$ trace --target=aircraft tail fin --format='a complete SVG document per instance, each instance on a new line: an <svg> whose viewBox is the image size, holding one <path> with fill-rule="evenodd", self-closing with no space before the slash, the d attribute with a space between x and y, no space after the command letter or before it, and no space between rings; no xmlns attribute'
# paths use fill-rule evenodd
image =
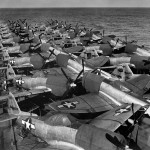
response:
<svg viewBox="0 0 150 150"><path fill-rule="evenodd" d="M12 115L17 115L21 113L21 111L17 102L14 96L11 92L9 92L8 101L8 114L10 115L14 114Z"/></svg>
<svg viewBox="0 0 150 150"><path fill-rule="evenodd" d="M134 74L129 66L131 64L124 64L125 72L126 75L130 76L134 75Z"/></svg>
<svg viewBox="0 0 150 150"><path fill-rule="evenodd" d="M16 75L11 65L9 63L7 66L6 75L7 79L12 79L16 77Z"/></svg>
<svg viewBox="0 0 150 150"><path fill-rule="evenodd" d="M32 113L26 112L21 111L17 102L14 96L11 92L9 92L8 103L8 113L9 115L20 116L37 116L37 115Z"/></svg>
<svg viewBox="0 0 150 150"><path fill-rule="evenodd" d="M4 61L6 61L10 59L10 57L7 51L4 51L3 53L3 57Z"/></svg>

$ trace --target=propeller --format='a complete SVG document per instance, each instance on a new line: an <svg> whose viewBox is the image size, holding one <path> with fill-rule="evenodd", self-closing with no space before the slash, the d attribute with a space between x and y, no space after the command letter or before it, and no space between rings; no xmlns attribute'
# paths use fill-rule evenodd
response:
<svg viewBox="0 0 150 150"><path fill-rule="evenodd" d="M51 23L47 20L46 21L51 27Z"/></svg>
<svg viewBox="0 0 150 150"><path fill-rule="evenodd" d="M41 36L46 34L42 33L39 35L40 42L42 45Z"/></svg>
<svg viewBox="0 0 150 150"><path fill-rule="evenodd" d="M74 81L73 80L67 76L67 75L63 68L61 68L61 70L64 75L70 84Z"/></svg>
<svg viewBox="0 0 150 150"><path fill-rule="evenodd" d="M49 50L50 54L48 58L44 57L40 52L37 52L38 55L42 57L40 58L43 58L44 62L43 66L41 67L42 69L45 68L46 64L50 62L51 60L50 59L51 55L57 56L56 55L54 52L55 49L51 50Z"/></svg>
<svg viewBox="0 0 150 150"><path fill-rule="evenodd" d="M29 50L30 52L34 52L37 53L38 51L37 52L38 48L42 47L41 46L41 43L38 43L35 45L34 46L30 44L30 49ZM32 47L32 48L31 49L31 47Z"/></svg>
<svg viewBox="0 0 150 150"><path fill-rule="evenodd" d="M55 49L53 48L54 49L49 49L50 54L49 57L49 59L51 55L57 56L54 52Z"/></svg>
<svg viewBox="0 0 150 150"><path fill-rule="evenodd" d="M68 88L66 92L63 94L63 98L66 98L69 93L70 93L73 88L74 90L74 88L78 82L78 80L82 73L84 73L84 61L82 58L82 64L83 68L79 73L75 80L74 80L69 77L68 76L62 67L61 70L64 75L68 81L69 85L69 87L70 87L72 88Z"/></svg>
<svg viewBox="0 0 150 150"><path fill-rule="evenodd" d="M119 41L119 39L118 37L116 43L114 47L116 47Z"/></svg>
<svg viewBox="0 0 150 150"><path fill-rule="evenodd" d="M65 92L62 97L64 100L69 94L69 92L70 94L74 86L75 86L77 85L73 83L75 82L69 77L67 75L63 68L61 68L61 70L64 75L68 81L69 85L68 87L67 85L67 90Z"/></svg>
<svg viewBox="0 0 150 150"><path fill-rule="evenodd" d="M41 55L41 53L37 52L38 55L41 56L41 58L43 58L44 61L43 66L41 67L41 69L44 69L46 65L49 62L49 58L48 59L42 55ZM50 56L49 57L50 57Z"/></svg>
<svg viewBox="0 0 150 150"><path fill-rule="evenodd" d="M125 44L129 43L128 42L128 39L126 35L125 37ZM130 43L134 43L134 40L130 42Z"/></svg>
<svg viewBox="0 0 150 150"><path fill-rule="evenodd" d="M113 47L109 41L106 42L110 45L111 48L113 48Z"/></svg>
<svg viewBox="0 0 150 150"><path fill-rule="evenodd" d="M143 116L149 107L149 105L148 105L141 107L142 108L138 111L140 111L140 116L139 114L138 118L136 118L134 110L134 105L133 102L131 106L133 117L133 123L129 128L128 130L130 131L134 126L135 128L136 123L138 125L137 132L136 131L136 136L135 141L137 145L138 136L139 124L139 119L140 121L143 117ZM132 131L129 137L130 137L129 142L129 144L133 133L133 129Z"/></svg>
<svg viewBox="0 0 150 150"><path fill-rule="evenodd" d="M30 49L28 49L22 53L24 54L28 52L31 52L30 48L32 47L31 44L30 42L29 48ZM28 37L28 39L29 39L29 38Z"/></svg>
<svg viewBox="0 0 150 150"><path fill-rule="evenodd" d="M81 75L83 72L84 74L84 60L82 58L82 68L83 68L80 72L76 78L74 82L76 83L76 82Z"/></svg>
<svg viewBox="0 0 150 150"><path fill-rule="evenodd" d="M118 39L124 44L130 43L133 44L135 43L135 44L139 41L137 40L128 41L128 40L127 36L123 37L126 39L124 40Z"/></svg>

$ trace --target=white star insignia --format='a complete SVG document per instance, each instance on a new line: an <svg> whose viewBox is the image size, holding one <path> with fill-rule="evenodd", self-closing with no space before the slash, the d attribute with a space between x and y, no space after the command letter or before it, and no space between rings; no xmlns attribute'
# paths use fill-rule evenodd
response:
<svg viewBox="0 0 150 150"><path fill-rule="evenodd" d="M27 121L23 120L22 119L22 124L26 126L24 127L29 130L34 129L35 129L35 124L34 126L31 122L31 118L28 118Z"/></svg>
<svg viewBox="0 0 150 150"><path fill-rule="evenodd" d="M123 113L128 112L132 109L130 108L131 106L130 105L124 108L122 108L120 109L115 111L115 115L113 116L117 116Z"/></svg>
<svg viewBox="0 0 150 150"><path fill-rule="evenodd" d="M58 108L63 108L63 107L71 109L75 108L77 103L79 103L77 101L73 102L72 102L64 101L66 102L62 102L61 105L58 106Z"/></svg>

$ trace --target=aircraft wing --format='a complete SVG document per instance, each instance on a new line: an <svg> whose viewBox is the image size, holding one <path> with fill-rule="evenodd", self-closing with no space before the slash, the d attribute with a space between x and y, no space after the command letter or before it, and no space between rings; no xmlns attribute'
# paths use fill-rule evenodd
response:
<svg viewBox="0 0 150 150"><path fill-rule="evenodd" d="M48 109L52 111L58 111L66 113L89 113L102 112L110 110L117 106L116 105L116 104L112 102L109 98L100 93L94 94L96 93L90 93L88 94L79 96L69 99L64 100L51 103L47 105L46 104L46 109Z"/></svg>
<svg viewBox="0 0 150 150"><path fill-rule="evenodd" d="M31 68L32 67L33 69L33 65L29 63L25 64L17 66L11 66L14 68Z"/></svg>
<svg viewBox="0 0 150 150"><path fill-rule="evenodd" d="M14 93L13 94L15 98L19 98L19 101L21 101L25 100L25 97L27 97L35 95L42 93L46 93L51 91L52 90L48 89L44 88L46 89L37 89L26 91L20 91L22 92L18 91L17 91ZM7 101L8 97L8 95L3 95L5 96L0 96L0 102L3 101Z"/></svg>
<svg viewBox="0 0 150 150"><path fill-rule="evenodd" d="M150 76L146 74L142 74L142 75L133 76L131 79L127 80L122 84L126 85L124 86L132 90L133 93L143 96L142 95L147 92L150 88Z"/></svg>
<svg viewBox="0 0 150 150"><path fill-rule="evenodd" d="M133 113L134 111L134 113L140 109L142 107L139 105L134 104L133 107L133 111L132 110L132 105L130 104L124 104L124 105L117 107L116 108L109 111L99 116L92 120L90 124L91 124L99 128L102 128L107 129L111 131L115 131L120 126L128 119L133 115Z"/></svg>
<svg viewBox="0 0 150 150"><path fill-rule="evenodd" d="M15 51L11 51L13 52L9 51L10 56L12 54L16 55L21 54L22 54L22 51L17 51L19 50Z"/></svg>
<svg viewBox="0 0 150 150"><path fill-rule="evenodd" d="M12 66L13 69L28 68L33 68L33 65L31 64L25 64L17 66ZM6 70L8 68L6 67L1 67L0 70Z"/></svg>

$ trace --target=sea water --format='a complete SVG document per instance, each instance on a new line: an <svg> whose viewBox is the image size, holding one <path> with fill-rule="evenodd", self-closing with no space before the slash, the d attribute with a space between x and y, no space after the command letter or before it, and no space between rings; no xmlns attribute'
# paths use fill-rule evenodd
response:
<svg viewBox="0 0 150 150"><path fill-rule="evenodd" d="M105 35L110 34L115 34L115 35L123 38L127 36L128 41L134 40L138 40L138 45L144 45L149 48L150 48L150 8L39 8L37 9L31 8L29 9L0 9L0 20L6 20L4 21L11 20L24 19L26 18L28 22L33 23L37 23L46 22L46 20L50 21L52 19L57 19L61 21L65 21L74 25L77 23L81 26L83 26L87 27L91 29L92 28L98 30L105 30Z"/></svg>

